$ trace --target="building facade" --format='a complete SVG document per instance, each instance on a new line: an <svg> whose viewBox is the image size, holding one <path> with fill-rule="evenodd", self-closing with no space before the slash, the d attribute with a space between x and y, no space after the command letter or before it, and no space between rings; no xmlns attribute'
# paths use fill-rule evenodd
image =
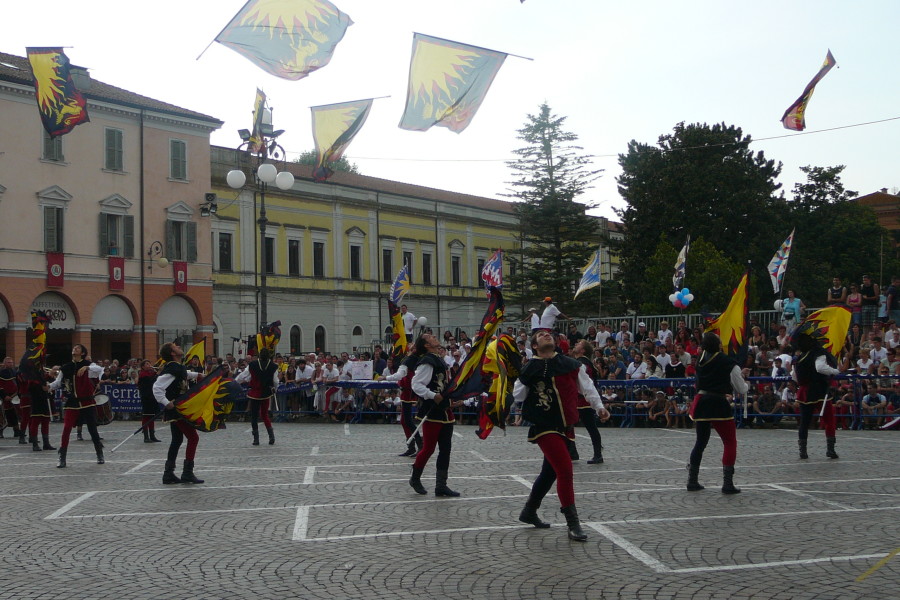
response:
<svg viewBox="0 0 900 600"><path fill-rule="evenodd" d="M214 118L91 80L86 70L73 67L77 87L86 98L90 120L62 137L50 138L44 130L37 110L31 72L26 58L0 53L0 320L0 355L18 358L25 349L31 309L47 310L53 319L48 331L48 365L68 361L72 343L85 344L94 358L155 357L161 341L196 340L213 335L210 223L199 218L198 207L210 185L209 134L223 124Z"/></svg>

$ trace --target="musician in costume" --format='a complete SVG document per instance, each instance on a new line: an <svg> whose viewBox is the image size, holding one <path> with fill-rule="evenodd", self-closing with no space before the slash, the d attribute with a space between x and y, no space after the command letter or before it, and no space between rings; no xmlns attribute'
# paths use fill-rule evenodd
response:
<svg viewBox="0 0 900 600"><path fill-rule="evenodd" d="M425 466L437 447L437 451L435 496L456 497L460 495L447 486L448 474L455 417L452 409L462 402L452 403L441 394L449 382L446 362L437 354L441 344L434 335L424 334L417 339L415 345L415 353L419 358L411 383L412 392L421 400L416 418L425 421L422 425L422 447L417 454L409 483L418 494L427 494L420 480Z"/></svg>
<svg viewBox="0 0 900 600"><path fill-rule="evenodd" d="M253 438L252 445L259 446L259 437L258 422L261 417L269 436L269 445L274 445L275 441L274 431L269 414L270 401L275 395L275 391L279 384L279 368L272 358L272 349L263 346L259 351L256 359L250 362L247 369L241 372L234 380L238 383L250 382L247 394Z"/></svg>
<svg viewBox="0 0 900 600"><path fill-rule="evenodd" d="M173 401L187 389L188 380L194 381L200 377L199 373L189 370L181 363L184 352L179 345L169 342L160 347L159 355L165 363L152 388L152 393L160 407L165 410L164 419L170 423L171 439L162 480L162 484L189 483L199 484L204 482L193 475L194 461L199 440L199 435L195 428L184 420L175 408ZM187 444L181 477L176 476L174 472L178 451L186 437Z"/></svg>
<svg viewBox="0 0 900 600"><path fill-rule="evenodd" d="M519 520L539 528L546 528L550 526L539 518L537 511L555 481L562 512L566 520L569 540L584 541L588 538L581 528L575 504L573 470L567 442L574 437L573 425L579 420L578 399L579 392L605 420L609 416L593 382L580 362L556 352L556 343L551 333L542 329L532 334L531 343L535 356L522 368L513 390L514 401L523 403L523 418L533 424L528 430L528 441L539 446L544 456L541 471L534 483Z"/></svg>
<svg viewBox="0 0 900 600"><path fill-rule="evenodd" d="M591 440L593 451L593 456L587 464L599 464L604 462L602 454L602 439L597 424L597 413L583 394L579 393L577 402L579 418L588 433ZM591 381L595 381L597 377L596 371L589 357L593 356L594 350L593 346L586 338L578 341L570 352L570 356L578 361L584 368ZM574 439L571 444L575 444Z"/></svg>
<svg viewBox="0 0 900 600"><path fill-rule="evenodd" d="M28 396L30 400L29 432L29 441L32 445L32 451L53 450L57 449L51 446L49 438L49 426L52 415L51 400L52 396L49 391L49 375L42 367L36 366L30 361L23 360L20 366L18 375L19 379L20 393ZM39 428L42 434L43 446L39 444L37 435Z"/></svg>
<svg viewBox="0 0 900 600"><path fill-rule="evenodd" d="M2 401L2 409L4 413L6 426L12 427L14 437L18 438L20 437L18 413L18 405L12 405L12 399L17 396L18 389L17 378L17 373L14 361L12 357L5 357L2 366L0 366L0 401ZM3 430L0 428L0 438L3 438Z"/></svg>
<svg viewBox="0 0 900 600"><path fill-rule="evenodd" d="M412 391L412 379L419 361L420 357L411 346L410 353L403 360L396 372L385 377L384 380L398 383L400 390L401 409L400 420L404 435L404 440L409 440L416 428L413 418L413 411L419 398ZM422 447L422 434L416 433L414 439L408 443L407 450L398 456L404 457L414 457Z"/></svg>
<svg viewBox="0 0 900 600"><path fill-rule="evenodd" d="M43 415L51 415L49 406L44 406L46 390L44 388L46 377L44 369L46 334L46 329L52 321L45 311L35 310L31 312L32 327L31 332L31 339L20 361L17 377L17 386L19 398L19 444L25 444L25 434L31 431L30 420L32 410L32 392L34 392L35 398L41 404L38 408L42 414L38 421L43 422ZM34 435L33 449L36 449L36 429ZM42 427L47 433L49 424Z"/></svg>
<svg viewBox="0 0 900 600"><path fill-rule="evenodd" d="M700 465L713 427L722 441L724 446L722 459L723 469L723 480L722 493L735 494L742 491L733 484L734 468L737 448L736 429L732 407L725 395L734 393L745 394L749 388L744 378L747 370L743 371L734 360L723 353L719 336L712 332L708 332L703 335L701 342L701 353L696 365L696 385L697 393L688 412L695 424L696 438L695 444L690 456L688 481L686 486L688 491L698 491L705 488L698 481Z"/></svg>
<svg viewBox="0 0 900 600"><path fill-rule="evenodd" d="M89 361L87 348L81 344L74 344L72 351L72 361L62 365L54 382L50 384L51 392L61 388L64 394L63 427L59 450L58 468L65 468L67 453L71 431L77 425L86 424L97 455L97 464L104 464L103 446L98 433L96 403L94 398L97 382L103 373L103 367Z"/></svg>
<svg viewBox="0 0 900 600"><path fill-rule="evenodd" d="M795 334L794 340L801 354L792 364L792 375L799 385L796 401L800 408L800 415L798 431L799 458L808 459L807 446L808 432L814 413L822 412L821 420L826 432L826 457L833 459L839 458L835 450L836 436L836 421L833 403L828 396L829 378L841 372L835 366L834 358L812 337L804 333Z"/></svg>
<svg viewBox="0 0 900 600"><path fill-rule="evenodd" d="M142 426L145 443L162 442L155 435L155 419L159 412L159 406L153 393L153 386L157 378L157 372L151 361L145 359L141 364L137 384L141 400L142 414Z"/></svg>

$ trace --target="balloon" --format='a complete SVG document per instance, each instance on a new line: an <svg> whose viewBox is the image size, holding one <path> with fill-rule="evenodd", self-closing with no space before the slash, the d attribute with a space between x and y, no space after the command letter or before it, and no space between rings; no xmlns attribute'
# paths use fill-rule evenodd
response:
<svg viewBox="0 0 900 600"><path fill-rule="evenodd" d="M686 299L690 302L694 300L694 295L690 293L689 293L686 295Z"/></svg>
<svg viewBox="0 0 900 600"><path fill-rule="evenodd" d="M689 288L684 288L680 291L686 296L690 294L690 292Z"/></svg>
<svg viewBox="0 0 900 600"><path fill-rule="evenodd" d="M425 327L428 323L428 319L425 317L419 317L417 320L416 325Z"/></svg>
<svg viewBox="0 0 900 600"><path fill-rule="evenodd" d="M676 300L676 302L674 304L676 308L685 308L685 306L681 300Z"/></svg>
<svg viewBox="0 0 900 600"><path fill-rule="evenodd" d="M782 304L782 300L781 299L777 299L774 303L774 309L779 312L783 310Z"/></svg>
<svg viewBox="0 0 900 600"><path fill-rule="evenodd" d="M675 293L671 293L668 298L670 302L674 304L675 300L676 302L677 297Z"/></svg>

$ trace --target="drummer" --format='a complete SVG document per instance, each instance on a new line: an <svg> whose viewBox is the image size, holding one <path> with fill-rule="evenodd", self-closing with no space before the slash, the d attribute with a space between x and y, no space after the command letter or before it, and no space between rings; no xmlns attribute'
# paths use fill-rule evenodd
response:
<svg viewBox="0 0 900 600"><path fill-rule="evenodd" d="M18 438L20 434L18 426L19 422L16 407L13 402L17 397L16 369L13 357L6 357L0 367L0 401L2 401L2 415L0 415L0 422L3 426L0 430L0 438L3 438L3 429L7 426L12 427L14 437Z"/></svg>
<svg viewBox="0 0 900 600"><path fill-rule="evenodd" d="M72 427L81 422L86 423L96 451L98 464L104 464L103 446L97 430L94 391L96 387L96 380L103 374L103 367L91 362L86 347L81 344L74 344L72 351L72 361L63 365L55 381L50 384L50 391L63 388L65 397L64 412L64 423L60 445L58 452L59 456L58 468L65 468L67 450Z"/></svg>

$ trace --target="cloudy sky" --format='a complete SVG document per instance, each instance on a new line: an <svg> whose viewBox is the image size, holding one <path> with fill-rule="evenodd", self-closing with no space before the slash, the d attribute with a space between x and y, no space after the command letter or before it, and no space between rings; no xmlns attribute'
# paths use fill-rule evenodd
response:
<svg viewBox="0 0 900 600"><path fill-rule="evenodd" d="M726 2L719 1L489 0L333 0L354 21L328 66L295 83L272 77L221 44L207 45L243 5L245 0L157 0L153 3L89 0L77 3L48 0L5 6L0 29L0 50L24 56L26 46L66 46L71 62L89 68L96 79L224 120L226 124L211 137L215 145L238 146L237 129L249 128L255 88L267 92L277 128L287 129L280 140L291 154L313 148L309 106L379 96L368 122L345 154L367 175L495 198L507 192L510 173L504 162L520 144L515 133L544 101L561 117L604 174L584 199L601 204L596 212L615 219L612 208L624 205L616 190L617 156L631 139L651 144L681 121L734 124L759 141L751 147L784 164L780 181L787 194L802 177L800 165L845 165L845 187L863 194L900 185L897 138L900 133L900 82L896 67L900 53L900 3L895 0ZM533 58L508 58L470 127L458 135L440 127L423 133L398 129L404 104L413 31ZM800 136L782 128L779 118L821 66L829 47L838 64L818 86L806 114L807 132Z"/></svg>

